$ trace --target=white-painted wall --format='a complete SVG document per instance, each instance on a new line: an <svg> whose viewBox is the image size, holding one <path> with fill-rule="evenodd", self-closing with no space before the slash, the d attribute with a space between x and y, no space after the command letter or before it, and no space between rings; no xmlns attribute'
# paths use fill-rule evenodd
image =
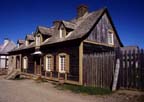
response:
<svg viewBox="0 0 144 102"><path fill-rule="evenodd" d="M8 64L8 59L7 61L8 57L6 56L2 56L4 55L0 56L0 68L7 68L8 66L7 65L9 64L6 65L7 62Z"/></svg>

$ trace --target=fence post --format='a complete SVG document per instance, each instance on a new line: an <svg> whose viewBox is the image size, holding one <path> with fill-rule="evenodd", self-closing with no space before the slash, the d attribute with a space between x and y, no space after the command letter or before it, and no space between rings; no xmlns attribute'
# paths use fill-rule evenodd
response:
<svg viewBox="0 0 144 102"><path fill-rule="evenodd" d="M116 54L116 66L113 77L115 78L113 78L112 91L116 91L117 87L118 79L120 67L120 56L119 58L120 54L120 48L116 48L116 52L115 50Z"/></svg>
<svg viewBox="0 0 144 102"><path fill-rule="evenodd" d="M119 72L120 66L120 59L118 59L120 58L116 59L116 66L114 75L113 86L112 87L112 91L115 91L117 87L118 79Z"/></svg>

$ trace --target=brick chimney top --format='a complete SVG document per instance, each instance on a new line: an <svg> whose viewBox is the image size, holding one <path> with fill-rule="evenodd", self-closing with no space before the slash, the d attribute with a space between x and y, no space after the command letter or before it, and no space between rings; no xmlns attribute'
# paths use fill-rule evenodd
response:
<svg viewBox="0 0 144 102"><path fill-rule="evenodd" d="M54 28L57 29L58 29L59 26L61 22L60 20L57 20L53 21Z"/></svg>
<svg viewBox="0 0 144 102"><path fill-rule="evenodd" d="M88 6L87 6L83 4L82 4L78 6L77 9L77 18L81 17L86 13L88 12Z"/></svg>

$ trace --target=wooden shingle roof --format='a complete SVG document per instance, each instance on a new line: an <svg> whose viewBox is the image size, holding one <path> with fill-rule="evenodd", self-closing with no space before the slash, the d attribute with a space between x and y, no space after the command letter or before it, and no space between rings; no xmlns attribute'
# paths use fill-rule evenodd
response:
<svg viewBox="0 0 144 102"><path fill-rule="evenodd" d="M35 34L40 33L44 35L46 35L51 36L53 32L53 29L51 28L46 27L42 26L38 26L36 30Z"/></svg>
<svg viewBox="0 0 144 102"><path fill-rule="evenodd" d="M73 19L68 21L62 20L58 21L63 24L64 24L65 27L73 30L67 35L67 36L63 38L59 38L59 33L57 29L55 29L55 26L49 28L47 27L42 26L38 26L35 33L34 32L34 36L39 33L43 34L41 35L45 35L49 36L49 38L42 42L41 46L57 43L73 40L78 39L80 39L84 37L88 34L89 34L92 29L98 22L104 13L108 11L107 10L106 8L101 8L103 9L100 9L96 11L89 13L88 12L83 15L82 17L76 18ZM33 44L26 46L21 47L23 48L18 48L13 51L19 50L35 47L35 42L31 43ZM116 34L117 37L120 43L122 42L120 40L118 34Z"/></svg>
<svg viewBox="0 0 144 102"><path fill-rule="evenodd" d="M34 41L35 39L33 35L31 34L27 34L26 37L26 39L30 41Z"/></svg>
<svg viewBox="0 0 144 102"><path fill-rule="evenodd" d="M0 51L0 55L3 55L8 54L9 51L13 50L16 46L14 42L10 40L8 42L3 44L2 46L1 44Z"/></svg>
<svg viewBox="0 0 144 102"><path fill-rule="evenodd" d="M64 38L59 39L59 34L56 34L56 33L45 42L41 44L44 45L51 44L55 43L62 42L70 40L78 39L83 37L84 36L90 31L92 27L99 19L104 11L105 11L105 8L104 8L102 9L101 9L97 11L90 13L85 14L84 16L78 19L74 19L71 21L70 22L75 25L75 29L72 31L70 35ZM57 33L59 33L58 31Z"/></svg>

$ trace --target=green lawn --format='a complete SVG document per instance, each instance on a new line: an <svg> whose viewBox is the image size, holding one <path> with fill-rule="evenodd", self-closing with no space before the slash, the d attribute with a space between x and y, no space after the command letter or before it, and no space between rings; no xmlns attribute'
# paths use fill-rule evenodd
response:
<svg viewBox="0 0 144 102"><path fill-rule="evenodd" d="M57 88L61 90L69 90L75 93L83 93L91 95L103 95L110 94L113 92L109 89L104 88L92 87L81 86L73 85L65 84L63 85L56 85L56 89Z"/></svg>

